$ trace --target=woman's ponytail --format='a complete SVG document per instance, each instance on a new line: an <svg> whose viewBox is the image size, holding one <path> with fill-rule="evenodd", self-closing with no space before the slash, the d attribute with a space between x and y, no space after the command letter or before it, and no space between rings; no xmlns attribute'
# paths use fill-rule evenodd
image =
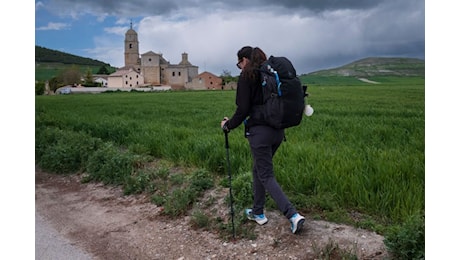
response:
<svg viewBox="0 0 460 260"><path fill-rule="evenodd" d="M243 76L244 76L252 80L256 80L258 76L258 73L259 69L263 62L267 61L266 54L258 47L253 48L249 46L244 46L238 53L238 59L242 59L243 57L249 59L249 63L246 66L242 72Z"/></svg>

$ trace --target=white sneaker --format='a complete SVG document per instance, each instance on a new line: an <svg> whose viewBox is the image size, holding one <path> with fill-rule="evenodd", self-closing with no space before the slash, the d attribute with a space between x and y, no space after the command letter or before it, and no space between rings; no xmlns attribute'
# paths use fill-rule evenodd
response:
<svg viewBox="0 0 460 260"><path fill-rule="evenodd" d="M252 209L245 209L245 214L249 220L252 220L256 221L259 225L263 225L268 222L268 220L265 216L264 214L256 215L257 214L252 214Z"/></svg>
<svg viewBox="0 0 460 260"><path fill-rule="evenodd" d="M291 228L292 233L296 234L300 232L302 229L303 225L305 221L305 218L299 214L297 213L296 213L290 218Z"/></svg>

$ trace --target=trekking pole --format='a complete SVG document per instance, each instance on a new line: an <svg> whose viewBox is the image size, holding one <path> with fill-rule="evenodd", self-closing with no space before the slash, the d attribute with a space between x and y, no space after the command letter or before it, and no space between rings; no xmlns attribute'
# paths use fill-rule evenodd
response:
<svg viewBox="0 0 460 260"><path fill-rule="evenodd" d="M228 132L226 131L224 131L225 135L225 144L227 159L227 167L229 182L229 192L230 200L231 212L230 210L231 215L232 227L233 235L233 239L235 239L235 235L234 218L233 200L232 193L231 172L230 167L229 148L228 136Z"/></svg>

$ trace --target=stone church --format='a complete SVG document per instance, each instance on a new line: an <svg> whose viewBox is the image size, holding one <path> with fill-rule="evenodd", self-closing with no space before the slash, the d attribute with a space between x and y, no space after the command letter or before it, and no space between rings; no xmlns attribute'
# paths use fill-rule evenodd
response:
<svg viewBox="0 0 460 260"><path fill-rule="evenodd" d="M154 86L169 86L174 90L185 89L187 84L190 84L194 78L198 76L198 66L194 66L189 62L187 53L182 53L182 61L178 64L171 64L160 54L149 51L143 54L139 55L139 44L137 32L132 29L132 23L130 29L125 33L124 50L124 67L120 68L115 72L108 76L108 87L127 88L134 88Z"/></svg>

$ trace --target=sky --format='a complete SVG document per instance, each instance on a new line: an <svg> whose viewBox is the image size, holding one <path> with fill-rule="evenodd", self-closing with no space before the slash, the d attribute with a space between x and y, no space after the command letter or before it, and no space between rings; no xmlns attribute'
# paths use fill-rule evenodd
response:
<svg viewBox="0 0 460 260"><path fill-rule="evenodd" d="M124 67L124 35L131 25L138 34L140 54L150 51L163 54L164 58L172 64L178 64L181 60L181 54L186 52L191 63L199 67L199 72L208 71L220 76L225 70L235 76L240 72L235 65L237 61L236 54L240 48L247 45L260 47L269 56L286 56L293 62L298 74L302 74L344 65L350 62L367 57L408 57L425 59L425 2L420 0L283 0L237 0L231 1L201 0L154 0L150 1L140 0L121 1L109 0L100 1L88 0L35 0L35 45L105 62L117 67Z"/></svg>

